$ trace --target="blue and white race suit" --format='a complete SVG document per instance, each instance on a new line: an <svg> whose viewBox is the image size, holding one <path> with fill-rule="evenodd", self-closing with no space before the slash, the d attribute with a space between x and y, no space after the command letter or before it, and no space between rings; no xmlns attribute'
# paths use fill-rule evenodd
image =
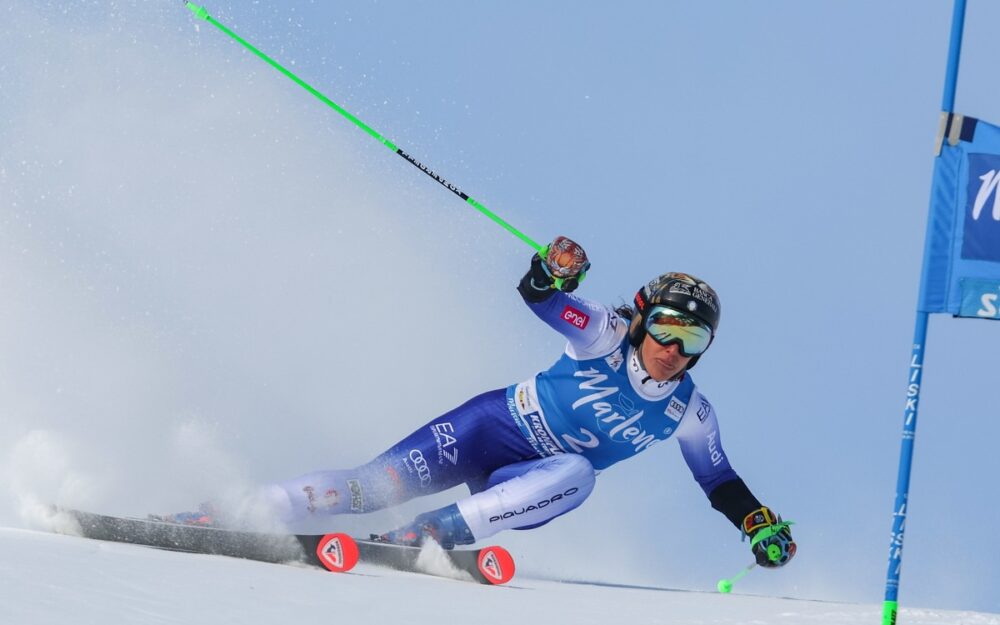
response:
<svg viewBox="0 0 1000 625"><path fill-rule="evenodd" d="M723 450L716 415L709 401L698 391L689 373L677 381L657 382L647 374L627 336L628 321L609 308L569 293L557 292L543 302L527 304L535 314L568 340L564 354L549 368L509 388L484 393L433 420L367 464L352 469L319 471L264 488L264 495L285 521L296 521L312 515L369 512L466 483L473 495L456 503L477 540L504 529L536 527L580 505L594 488L596 473L670 438L677 438L684 458L706 495L725 482L738 479Z"/></svg>

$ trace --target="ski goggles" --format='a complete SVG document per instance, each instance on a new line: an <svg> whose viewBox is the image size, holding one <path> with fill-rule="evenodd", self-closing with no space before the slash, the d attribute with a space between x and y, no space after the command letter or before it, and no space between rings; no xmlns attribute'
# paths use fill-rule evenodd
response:
<svg viewBox="0 0 1000 625"><path fill-rule="evenodd" d="M648 315L645 324L646 332L660 345L665 345L677 344L681 354L687 357L697 356L705 352L712 340L712 331L708 325L696 318L683 312L664 306L655 306Z"/></svg>

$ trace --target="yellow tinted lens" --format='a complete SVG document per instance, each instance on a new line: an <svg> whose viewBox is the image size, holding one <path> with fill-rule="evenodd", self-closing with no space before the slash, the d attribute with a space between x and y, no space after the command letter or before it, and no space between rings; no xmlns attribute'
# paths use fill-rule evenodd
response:
<svg viewBox="0 0 1000 625"><path fill-rule="evenodd" d="M698 355L704 352L710 344L712 336L709 328L703 323L694 317L672 309L658 306L651 311L646 321L646 330L653 339L663 345L678 343L681 353L686 356Z"/></svg>

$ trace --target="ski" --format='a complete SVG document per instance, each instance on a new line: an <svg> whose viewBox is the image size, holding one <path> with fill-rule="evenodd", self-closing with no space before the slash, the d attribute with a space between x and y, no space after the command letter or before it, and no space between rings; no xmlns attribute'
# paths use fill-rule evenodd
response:
<svg viewBox="0 0 1000 625"><path fill-rule="evenodd" d="M234 557L270 563L304 563L335 572L349 572L359 561L404 571L435 575L439 574L421 566L419 560L421 549L353 537L341 533L319 534L279 534L178 524L157 520L110 516L75 510L59 509L78 522L83 538L141 545L167 550ZM476 549L457 549L444 552L451 567L467 573L478 583L498 585L508 582L514 575L514 561L507 550L497 545Z"/></svg>
<svg viewBox="0 0 1000 625"><path fill-rule="evenodd" d="M513 577L515 570L514 560L507 550L498 546L489 546L477 549L463 549L441 550L445 555L450 566L467 573L476 581L483 584L498 585L506 583ZM411 547L371 540L354 538L353 541L357 548L360 561L399 570L437 575L448 576L446 572L436 573L420 564L422 550L417 547ZM336 540L329 537L339 535L328 535L321 540L317 551L322 553Z"/></svg>

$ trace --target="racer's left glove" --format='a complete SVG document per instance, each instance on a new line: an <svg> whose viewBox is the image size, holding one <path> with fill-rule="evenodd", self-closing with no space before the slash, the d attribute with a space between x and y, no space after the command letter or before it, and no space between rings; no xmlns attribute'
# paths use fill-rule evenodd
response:
<svg viewBox="0 0 1000 625"><path fill-rule="evenodd" d="M792 522L782 522L781 518L764 505L746 515L742 523L743 536L751 538L751 549L759 566L770 568L777 568L785 565L793 558L797 550L797 546L793 539L789 527Z"/></svg>

